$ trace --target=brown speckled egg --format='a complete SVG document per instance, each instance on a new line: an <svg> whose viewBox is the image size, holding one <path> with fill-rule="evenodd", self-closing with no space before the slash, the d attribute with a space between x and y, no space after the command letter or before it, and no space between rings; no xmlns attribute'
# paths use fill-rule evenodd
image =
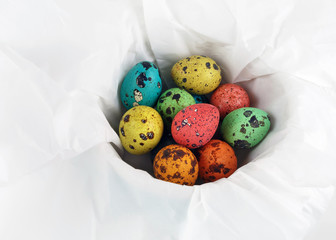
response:
<svg viewBox="0 0 336 240"><path fill-rule="evenodd" d="M199 162L199 176L206 182L212 182L222 178L226 178L230 176L237 168L237 159L235 155L234 151L231 146L224 142L220 140L211 139L206 145L197 150L197 154Z"/></svg>
<svg viewBox="0 0 336 240"><path fill-rule="evenodd" d="M210 103L218 108L220 112L221 119L222 119L229 113L237 109L244 107L249 107L250 105L250 100L248 95L246 91L241 87L238 85L229 83L227 84L220 85L211 95Z"/></svg>
<svg viewBox="0 0 336 240"><path fill-rule="evenodd" d="M205 56L195 55L180 60L173 66L171 71L171 75L176 85L182 88L191 93L201 95L207 94L211 92L216 89L219 85L221 81L221 70L218 64L212 59Z"/></svg>
<svg viewBox="0 0 336 240"><path fill-rule="evenodd" d="M212 105L204 103L196 104L187 107L178 112L174 118L171 128L171 132L174 139L177 143L192 149L200 147L206 144L214 135L217 129L219 122L220 117L218 108Z"/></svg>
<svg viewBox="0 0 336 240"><path fill-rule="evenodd" d="M187 148L183 146L174 144L165 147L160 150L155 157L153 164L154 174L156 178L166 181L178 184L191 186L194 185L197 179L199 169L197 160L194 154Z"/></svg>

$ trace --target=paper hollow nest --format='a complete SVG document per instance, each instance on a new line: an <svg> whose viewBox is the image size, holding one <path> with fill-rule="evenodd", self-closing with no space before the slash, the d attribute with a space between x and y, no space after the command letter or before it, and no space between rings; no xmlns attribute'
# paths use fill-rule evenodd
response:
<svg viewBox="0 0 336 240"><path fill-rule="evenodd" d="M336 162L334 156L336 84L335 60L330 52L336 45L330 40L336 33L331 21L334 17L335 3L295 2L261 1L259 5L245 1L179 1L90 1L39 1L37 6L20 0L10 3L0 3L3 13L0 17L0 192L0 239L105 239L109 238L122 239L302 239L327 206L334 191ZM119 121L124 111L118 96L118 89L128 70L139 61L155 61L162 74L162 85L166 88L175 86L170 78L170 69L177 60L195 54L212 57L223 71L225 82L238 83L249 92L253 106L270 113L273 125L266 138L246 156L243 166L227 179L191 187L173 184L155 179L148 173L151 163L148 155L137 157L123 153L117 133Z"/></svg>

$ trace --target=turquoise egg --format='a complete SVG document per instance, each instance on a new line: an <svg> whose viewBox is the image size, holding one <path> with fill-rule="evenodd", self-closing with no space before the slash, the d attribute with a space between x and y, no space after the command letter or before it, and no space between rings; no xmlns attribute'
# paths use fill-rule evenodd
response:
<svg viewBox="0 0 336 240"><path fill-rule="evenodd" d="M195 100L196 104L201 103L209 103L209 102L206 96L204 95L200 95L192 94L192 95Z"/></svg>
<svg viewBox="0 0 336 240"><path fill-rule="evenodd" d="M161 93L162 89L162 82L158 68L153 62L144 61L136 64L127 74L122 83L120 90L120 97L121 101L126 108L129 109L135 106L142 105L153 107Z"/></svg>

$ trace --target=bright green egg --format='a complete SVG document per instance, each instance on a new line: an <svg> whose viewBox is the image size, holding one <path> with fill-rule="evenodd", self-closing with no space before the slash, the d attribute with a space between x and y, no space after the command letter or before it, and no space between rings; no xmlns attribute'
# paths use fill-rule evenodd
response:
<svg viewBox="0 0 336 240"><path fill-rule="evenodd" d="M267 134L270 128L271 123L269 115L264 111L257 108L248 107L246 108L241 108L233 111L226 116L223 121L221 127L221 134L224 140L232 146L231 147L248 149L253 147L263 140Z"/></svg>
<svg viewBox="0 0 336 240"><path fill-rule="evenodd" d="M166 126L170 129L172 122L172 121L177 113L184 108L188 106L192 105L196 103L194 98L191 94L184 90L179 88L172 88L165 91L165 92L161 94L158 100L156 109L160 114Z"/></svg>

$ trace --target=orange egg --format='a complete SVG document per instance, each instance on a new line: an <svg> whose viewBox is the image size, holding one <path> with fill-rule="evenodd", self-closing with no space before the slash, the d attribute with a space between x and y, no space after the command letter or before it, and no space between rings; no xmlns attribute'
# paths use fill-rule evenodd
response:
<svg viewBox="0 0 336 240"><path fill-rule="evenodd" d="M156 178L166 181L178 184L191 186L195 184L198 176L198 171L199 169L197 160L195 156L189 149L185 147L180 145L173 144L165 147L160 150L155 156L153 164L154 174Z"/></svg>
<svg viewBox="0 0 336 240"><path fill-rule="evenodd" d="M235 155L234 151L231 146L224 142L220 140L212 139L205 145L197 150L199 169L199 176L206 182L212 182L222 178L226 178L230 176L237 168L237 159Z"/></svg>

